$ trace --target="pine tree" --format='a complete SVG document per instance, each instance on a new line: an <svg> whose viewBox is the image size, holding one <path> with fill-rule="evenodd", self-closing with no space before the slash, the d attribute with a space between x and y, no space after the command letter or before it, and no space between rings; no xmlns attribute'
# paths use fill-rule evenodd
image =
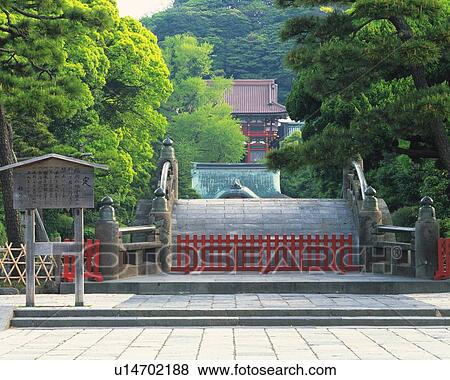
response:
<svg viewBox="0 0 450 380"><path fill-rule="evenodd" d="M288 160L291 166L310 164L318 166L343 165L345 161L360 154L371 164L381 160L385 153L404 154L415 160L424 159L436 159L450 174L450 147L449 136L450 92L448 82L450 70L450 36L448 27L450 18L450 2L443 0L416 0L412 1L392 0L358 0L346 3L317 1L277 0L282 7L322 6L322 15L313 17L299 17L289 20L283 31L283 38L295 40L296 46L289 54L288 62L297 73L297 78L287 102L288 111L293 118L307 120L307 126L304 132L305 143L295 147L288 147L271 155L271 164L276 167L284 166Z"/></svg>

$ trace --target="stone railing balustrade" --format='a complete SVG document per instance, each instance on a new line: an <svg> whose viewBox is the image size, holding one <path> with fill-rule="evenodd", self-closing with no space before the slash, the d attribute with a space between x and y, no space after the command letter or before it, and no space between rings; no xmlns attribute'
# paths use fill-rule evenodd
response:
<svg viewBox="0 0 450 380"><path fill-rule="evenodd" d="M347 201L352 210L359 234L359 242L361 253L364 259L366 272L373 272L377 264L383 263L383 273L400 274L408 274L415 277L433 279L437 266L439 230L439 225L436 219L433 201L430 197L423 197L420 203L419 216L414 228L397 226L382 223L387 220L391 222L391 217L383 200L377 198L375 189L368 185L365 178L362 159L352 162L343 172L343 196ZM408 242L397 242L395 236L400 233L411 236ZM403 273L399 271L408 267ZM404 254L407 254L406 260Z"/></svg>

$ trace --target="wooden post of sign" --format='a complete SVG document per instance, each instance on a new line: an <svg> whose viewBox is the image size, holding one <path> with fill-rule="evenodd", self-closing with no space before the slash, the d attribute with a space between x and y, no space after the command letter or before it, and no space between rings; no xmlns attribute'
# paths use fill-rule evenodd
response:
<svg viewBox="0 0 450 380"><path fill-rule="evenodd" d="M25 228L26 250L26 307L35 307L35 263L34 250L33 250L35 242L35 209L27 209L25 215Z"/></svg>
<svg viewBox="0 0 450 380"><path fill-rule="evenodd" d="M82 208L77 208L73 210L74 215L74 242L81 247L81 252L76 256L75 263L75 306L84 306L84 216Z"/></svg>

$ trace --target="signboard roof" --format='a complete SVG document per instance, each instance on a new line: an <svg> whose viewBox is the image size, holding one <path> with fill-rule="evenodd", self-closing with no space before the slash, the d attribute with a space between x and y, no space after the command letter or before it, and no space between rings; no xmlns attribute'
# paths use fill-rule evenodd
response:
<svg viewBox="0 0 450 380"><path fill-rule="evenodd" d="M80 208L94 208L94 169L107 169L107 166L89 162L56 154L50 154L2 167L0 171L13 169L13 208L22 210L38 208L45 209Z"/></svg>
<svg viewBox="0 0 450 380"><path fill-rule="evenodd" d="M25 166L33 164L50 159L55 159L65 161L71 163L93 168L98 169L108 170L108 166L100 164L97 164L79 159L74 158L52 153L53 154L49 154L33 158L27 160L12 164L0 167L0 172L3 171Z"/></svg>

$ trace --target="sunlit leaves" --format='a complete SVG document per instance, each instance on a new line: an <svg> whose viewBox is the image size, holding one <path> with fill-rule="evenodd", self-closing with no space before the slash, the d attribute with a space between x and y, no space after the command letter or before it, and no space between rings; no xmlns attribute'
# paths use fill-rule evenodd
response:
<svg viewBox="0 0 450 380"><path fill-rule="evenodd" d="M80 150L91 154L94 160L108 164L111 169L110 174L100 175L97 184L97 196L111 195L116 201L131 209L138 196L150 191L149 186L154 160L153 144L164 135L167 125L165 118L157 110L162 102L166 101L172 90L167 67L164 62L155 36L134 19L119 19L117 6L115 0L45 0L34 3L8 0L0 0L0 25L3 29L0 33L0 100L5 106L15 132L15 148L18 156L57 152L70 155L81 155Z"/></svg>

